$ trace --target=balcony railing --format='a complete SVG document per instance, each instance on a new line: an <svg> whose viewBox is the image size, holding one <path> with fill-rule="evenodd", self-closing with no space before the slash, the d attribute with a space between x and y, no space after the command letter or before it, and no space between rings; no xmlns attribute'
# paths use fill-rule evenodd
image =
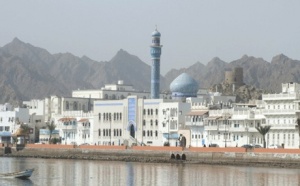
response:
<svg viewBox="0 0 300 186"><path fill-rule="evenodd" d="M288 114L295 113L295 110L293 109L273 109L275 110L271 109L264 109L263 112L263 114L271 115L276 114Z"/></svg>
<svg viewBox="0 0 300 186"><path fill-rule="evenodd" d="M279 94L263 94L262 96L262 100L286 100L291 99L291 100L295 99L299 99L299 94L295 93L287 93L285 94L281 93Z"/></svg>

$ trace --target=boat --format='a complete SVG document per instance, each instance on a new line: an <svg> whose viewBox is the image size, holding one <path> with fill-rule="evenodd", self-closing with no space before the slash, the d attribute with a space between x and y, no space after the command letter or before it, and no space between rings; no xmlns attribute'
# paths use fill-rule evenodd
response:
<svg viewBox="0 0 300 186"><path fill-rule="evenodd" d="M24 179L28 179L32 174L34 170L35 169L26 169L26 170L14 172L8 173L2 173L0 174L0 178L15 178Z"/></svg>

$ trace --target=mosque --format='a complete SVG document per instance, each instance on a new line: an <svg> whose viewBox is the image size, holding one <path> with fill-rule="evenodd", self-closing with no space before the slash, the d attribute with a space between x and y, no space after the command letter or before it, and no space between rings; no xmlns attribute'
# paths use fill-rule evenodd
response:
<svg viewBox="0 0 300 186"><path fill-rule="evenodd" d="M208 115L209 105L218 96L206 94L201 96L197 95L199 88L199 83L186 73L183 73L173 80L170 85L171 95L168 96L160 93L160 59L162 46L160 43L161 33L156 29L152 34L152 43L150 46L150 51L152 63L151 74L151 92L141 92L134 90L131 85L127 85L121 80L116 84L107 85L99 90L76 90L72 92L72 98L66 97L51 96L41 101L41 108L33 101L26 102L27 105L35 108L34 113L39 113L39 109L44 115L45 121L53 120L56 124L62 144L71 144L75 143L79 144L86 143L100 145L138 145L161 146L165 145L178 146L179 144L178 137L185 136L187 145L198 146L208 145L207 133L204 130L204 120Z"/></svg>

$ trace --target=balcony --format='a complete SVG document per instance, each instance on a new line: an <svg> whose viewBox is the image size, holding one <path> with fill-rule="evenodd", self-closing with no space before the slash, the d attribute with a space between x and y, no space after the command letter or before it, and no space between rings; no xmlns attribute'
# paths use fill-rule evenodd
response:
<svg viewBox="0 0 300 186"><path fill-rule="evenodd" d="M278 94L263 94L262 96L262 100L266 101L277 100L294 100L299 99L300 95L299 97L299 94L295 93L282 93Z"/></svg>
<svg viewBox="0 0 300 186"><path fill-rule="evenodd" d="M191 121L186 121L185 125L188 126L204 126L204 122L202 121L193 122Z"/></svg>
<svg viewBox="0 0 300 186"><path fill-rule="evenodd" d="M263 114L266 115L278 115L291 114L295 114L295 110L293 109L273 109L275 110L269 109L265 109L264 111L263 109Z"/></svg>
<svg viewBox="0 0 300 186"><path fill-rule="evenodd" d="M207 131L213 131L211 130L216 131L218 130L218 126L206 126L203 128Z"/></svg>
<svg viewBox="0 0 300 186"><path fill-rule="evenodd" d="M271 124L271 130L274 129L295 129L296 131L296 124Z"/></svg>

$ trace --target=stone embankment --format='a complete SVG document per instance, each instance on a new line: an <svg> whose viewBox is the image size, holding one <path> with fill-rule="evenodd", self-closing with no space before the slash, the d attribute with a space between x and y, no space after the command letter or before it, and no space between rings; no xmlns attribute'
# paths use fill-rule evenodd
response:
<svg viewBox="0 0 300 186"><path fill-rule="evenodd" d="M201 164L227 165L250 166L282 167L291 168L300 168L300 149L265 149L259 148L255 149L235 148L217 148L213 147L205 148L197 148L193 147L184 149L180 147L161 147L139 146L128 147L122 146L82 146L64 145L28 144L25 148L18 149L15 147L11 147L11 153L4 153L5 149L3 146L0 152L0 156L13 157L47 158L68 159L82 159L93 160L116 161L148 162L159 163L181 163L190 164L188 163Z"/></svg>

